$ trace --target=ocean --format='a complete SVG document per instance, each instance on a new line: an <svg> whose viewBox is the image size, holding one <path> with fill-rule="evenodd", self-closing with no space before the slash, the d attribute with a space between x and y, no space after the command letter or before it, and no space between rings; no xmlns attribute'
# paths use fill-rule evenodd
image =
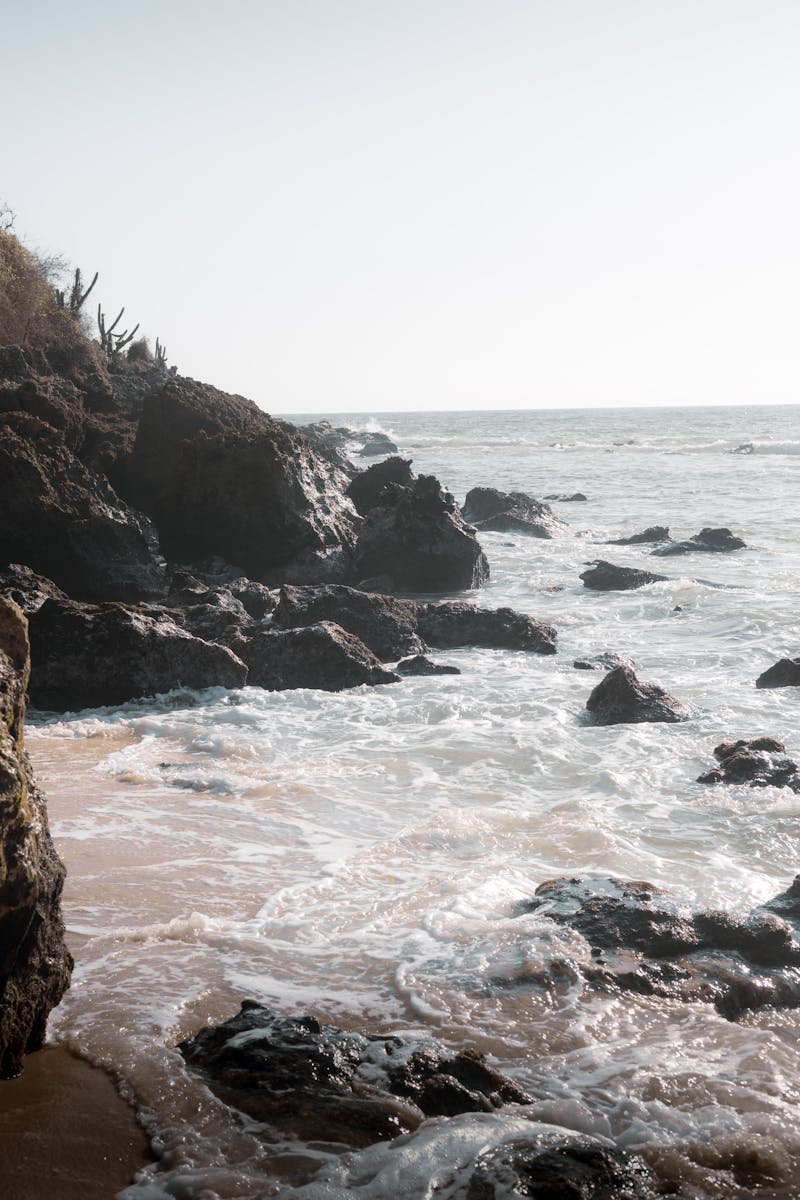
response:
<svg viewBox="0 0 800 1200"><path fill-rule="evenodd" d="M435 474L459 501L476 485L543 495L583 492L588 501L552 504L570 528L554 541L498 532L479 535L492 569L489 584L467 598L491 608L509 604L558 628L557 656L468 648L433 654L462 673L342 692L176 691L154 700L65 715L31 714L26 741L46 790L55 840L69 870L63 908L77 964L71 990L50 1021L50 1038L111 1071L163 1158L124 1193L127 1200L287 1197L297 1200L444 1198L465 1146L491 1146L535 1119L605 1136L642 1155L687 1199L800 1196L800 1014L762 1010L731 1023L709 1005L592 990L577 980L555 992L513 984L555 956L581 956L575 935L517 907L543 882L565 874L647 880L691 905L742 912L786 889L800 868L800 796L790 790L697 784L719 741L770 733L800 758L799 689L756 690L754 679L780 657L798 655L800 407L781 407L376 414L368 427L387 431L419 473ZM434 1121L397 1142L343 1155L328 1146L265 1142L188 1071L175 1045L207 1022L231 1015L245 997L352 1029L434 1036L452 1048L476 1047L538 1097L531 1108ZM686 723L593 727L585 722L585 700L602 675L574 669L573 660L606 651L633 657L640 678L666 687L692 710ZM659 523L684 538L707 526L727 526L748 544L739 552L649 559L650 547L603 544ZM635 592L593 593L578 578L595 558L657 570L670 578ZM364 429L367 418L344 413L326 419Z"/></svg>

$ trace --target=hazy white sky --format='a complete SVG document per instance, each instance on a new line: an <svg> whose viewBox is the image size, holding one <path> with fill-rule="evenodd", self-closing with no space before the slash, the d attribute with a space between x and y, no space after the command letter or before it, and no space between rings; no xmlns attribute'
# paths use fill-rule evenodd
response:
<svg viewBox="0 0 800 1200"><path fill-rule="evenodd" d="M1 196L18 212L17 230L32 245L62 253L101 279L96 290L109 314L123 304L148 334L160 336L180 371L252 397L274 412L800 401L800 5L794 0L162 0L120 6L77 0L25 0L3 12Z"/></svg>

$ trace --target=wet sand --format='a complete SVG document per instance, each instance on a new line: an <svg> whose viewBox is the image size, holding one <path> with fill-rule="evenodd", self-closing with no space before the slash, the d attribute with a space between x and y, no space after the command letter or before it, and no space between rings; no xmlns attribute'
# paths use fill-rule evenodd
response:
<svg viewBox="0 0 800 1200"><path fill-rule="evenodd" d="M56 1045L26 1057L24 1073L17 1079L0 1082L0 1195L15 1200L109 1200L132 1180L135 1172L151 1161L147 1141L130 1108L118 1094L110 1077Z"/></svg>

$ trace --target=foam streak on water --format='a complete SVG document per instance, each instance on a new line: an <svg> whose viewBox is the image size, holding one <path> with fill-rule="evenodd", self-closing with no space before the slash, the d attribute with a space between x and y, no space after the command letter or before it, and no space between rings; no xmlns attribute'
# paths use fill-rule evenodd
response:
<svg viewBox="0 0 800 1200"><path fill-rule="evenodd" d="M793 507L800 495L800 409L401 415L379 419L420 472L435 472L460 500L476 484L543 494L585 492L589 502L555 505L571 529L554 542L501 533L481 536L493 574L478 603L512 605L558 626L557 657L468 649L438 654L463 673L338 694L209 691L59 718L35 717L28 741L48 791L56 840L69 868L65 911L78 962L73 988L51 1022L52 1036L111 1069L138 1102L166 1166L130 1189L131 1200L290 1195L329 1200L353 1193L369 1198L458 1194L460 1173L475 1149L515 1137L533 1119L591 1132L641 1152L688 1197L788 1197L800 1172L798 1017L764 1012L732 1025L707 1007L591 993L575 982L550 995L501 985L559 954L581 962L590 952L581 938L535 914L515 916L517 903L553 875L590 873L645 878L698 905L742 910L783 890L799 869L800 798L789 791L705 787L694 782L722 738L771 733L800 755L797 690L757 691L753 679L779 656L800 654L796 583L800 563ZM227 1016L246 994L294 1015L305 1010L341 1025L377 1032L410 1031L485 1050L537 1097L531 1109L431 1123L398 1143L342 1158L325 1149L266 1145L188 1074L173 1046L208 1020ZM633 656L642 678L663 684L693 708L687 724L590 728L580 715L597 675L572 669L574 658L609 650ZM742 553L648 560L646 547L605 547L602 541L666 523L677 538L725 524L748 543ZM595 557L659 570L670 580L633 593L592 594L579 583L581 564Z"/></svg>

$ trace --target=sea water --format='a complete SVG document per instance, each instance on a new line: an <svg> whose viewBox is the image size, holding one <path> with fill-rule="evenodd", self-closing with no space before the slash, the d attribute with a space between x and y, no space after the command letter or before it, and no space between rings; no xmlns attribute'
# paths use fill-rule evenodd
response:
<svg viewBox="0 0 800 1200"><path fill-rule="evenodd" d="M77 963L72 988L50 1021L50 1037L110 1070L137 1110L162 1159L125 1193L129 1200L287 1197L320 1200L355 1194L369 1200L455 1196L469 1156L543 1121L606 1137L641 1154L686 1198L800 1196L800 1015L766 1010L729 1023L709 1005L593 991L577 982L556 993L508 985L556 955L585 960L590 950L579 936L516 907L544 881L565 874L646 879L693 905L744 911L785 889L800 868L800 796L786 790L699 785L720 740L770 733L800 757L800 689L756 690L753 680L779 657L799 654L797 516L800 499L800 407L382 414L370 423L389 432L418 473L433 473L461 501L474 485L543 494L583 492L588 501L552 504L569 529L551 541L513 533L480 533L492 572L487 586L466 598L490 607L509 605L557 626L559 651L555 656L470 648L435 653L462 673L342 692L184 691L126 706L58 716L32 713L27 741L48 794L54 837L69 870L63 908ZM451 1048L476 1047L531 1091L533 1106L427 1123L413 1135L357 1153L275 1141L219 1103L174 1047L206 1022L231 1015L243 997L366 1032L435 1036ZM691 707L687 723L594 728L583 719L586 697L602 675L574 669L573 660L605 651L632 656L641 679L659 683ZM741 552L650 559L648 547L604 544L657 523L678 538L724 524L748 543ZM669 579L634 592L594 593L579 581L584 564L599 557L664 573ZM365 418L342 414L328 420L364 428Z"/></svg>

